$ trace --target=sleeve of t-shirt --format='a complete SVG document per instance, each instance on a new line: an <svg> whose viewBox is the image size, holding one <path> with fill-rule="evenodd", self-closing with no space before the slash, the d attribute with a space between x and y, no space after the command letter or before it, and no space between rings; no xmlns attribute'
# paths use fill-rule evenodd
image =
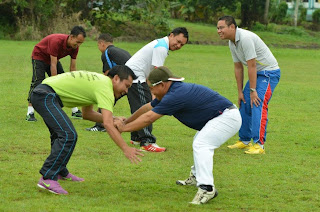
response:
<svg viewBox="0 0 320 212"><path fill-rule="evenodd" d="M105 73L105 71L110 70L110 68L106 58L106 52L103 52L101 58L103 65L103 73Z"/></svg>
<svg viewBox="0 0 320 212"><path fill-rule="evenodd" d="M96 93L97 105L100 109L101 108L108 110L113 113L113 109L115 100L113 94L111 96L109 92L105 92L105 90L101 89Z"/></svg>
<svg viewBox="0 0 320 212"><path fill-rule="evenodd" d="M160 46L153 49L153 51L152 60L151 65L156 66L156 67L163 66L166 58L168 54L168 50L164 47Z"/></svg>
<svg viewBox="0 0 320 212"><path fill-rule="evenodd" d="M184 103L183 99L176 98L174 95L167 95L169 96L164 96L162 100L160 101L159 101L156 99L152 101L151 106L155 107L151 110L154 112L158 114L165 115L170 115L170 116L174 114L178 111L182 109L184 107Z"/></svg>
<svg viewBox="0 0 320 212"><path fill-rule="evenodd" d="M245 56L245 60L247 61L253 59L257 57L255 49L255 45L253 39L249 37L244 37L246 38L242 38L241 46L244 54Z"/></svg>
<svg viewBox="0 0 320 212"><path fill-rule="evenodd" d="M71 54L70 55L72 59L76 59L77 57L78 52L79 50L79 46L77 49L73 50Z"/></svg>

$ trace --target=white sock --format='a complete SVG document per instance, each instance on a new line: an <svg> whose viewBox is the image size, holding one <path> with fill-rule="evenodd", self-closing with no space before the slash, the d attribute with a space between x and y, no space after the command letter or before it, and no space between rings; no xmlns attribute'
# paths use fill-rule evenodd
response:
<svg viewBox="0 0 320 212"><path fill-rule="evenodd" d="M29 113L34 113L34 109L33 106L28 106L28 110L27 115L31 114Z"/></svg>
<svg viewBox="0 0 320 212"><path fill-rule="evenodd" d="M264 149L264 145L263 145L258 142L256 143L259 144L262 149Z"/></svg>
<svg viewBox="0 0 320 212"><path fill-rule="evenodd" d="M75 107L71 109L73 113L77 112L79 110L77 109L79 108Z"/></svg>
<svg viewBox="0 0 320 212"><path fill-rule="evenodd" d="M248 145L250 142L251 141L240 141L246 145Z"/></svg>

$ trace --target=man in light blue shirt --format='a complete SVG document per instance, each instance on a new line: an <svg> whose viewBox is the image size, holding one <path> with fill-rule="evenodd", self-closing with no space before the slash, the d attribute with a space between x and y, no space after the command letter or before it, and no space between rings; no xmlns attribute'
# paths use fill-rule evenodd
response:
<svg viewBox="0 0 320 212"><path fill-rule="evenodd" d="M232 56L234 64L235 75L237 83L238 93L238 102L242 119L242 125L239 132L239 140L233 145L227 146L232 149L249 149L244 153L251 154L265 154L264 144L266 140L266 131L268 119L268 104L272 96L273 92L279 81L280 77L280 69L277 61L270 50L261 39L261 38L254 33L237 27L237 24L232 16L224 16L218 19L217 30L219 35L222 40L229 40L229 46ZM248 66L248 78L250 78L243 89L244 69L243 65ZM250 144L252 138L255 145Z"/></svg>

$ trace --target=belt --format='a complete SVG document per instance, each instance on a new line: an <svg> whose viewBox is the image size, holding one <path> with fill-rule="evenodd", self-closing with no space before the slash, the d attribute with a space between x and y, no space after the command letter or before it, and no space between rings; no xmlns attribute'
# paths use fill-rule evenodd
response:
<svg viewBox="0 0 320 212"><path fill-rule="evenodd" d="M227 108L227 109L231 110L232 109L238 109L237 106L233 105Z"/></svg>

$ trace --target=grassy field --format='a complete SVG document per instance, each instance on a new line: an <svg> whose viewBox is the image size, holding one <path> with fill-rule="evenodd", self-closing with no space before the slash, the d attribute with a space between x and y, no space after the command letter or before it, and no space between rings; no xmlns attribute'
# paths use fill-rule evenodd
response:
<svg viewBox="0 0 320 212"><path fill-rule="evenodd" d="M31 78L31 54L35 41L21 42L0 40L0 128L0 211L182 211L320 211L319 187L320 123L320 94L320 50L289 49L271 48L278 61L282 72L281 79L270 104L266 155L246 155L241 151L227 149L227 145L233 143L238 137L232 138L215 152L214 161L215 186L219 191L219 196L206 205L196 206L188 204L196 194L196 187L180 187L175 184L176 179L185 179L188 175L193 162L192 153L192 139L195 131L187 128L171 117L162 117L154 126L154 133L158 140L158 145L167 147L166 153L146 153L141 163L137 165L130 164L106 133L86 132L84 128L92 126L92 122L80 120L73 121L79 135L78 143L68 166L71 172L86 179L84 183L60 182L71 195L59 196L39 190L36 185L40 177L39 171L50 150L49 132L40 117L36 114L39 121L35 123L29 123L24 120L27 110L26 100ZM178 75L184 76L187 82L199 83L214 89L234 102L238 101L232 61L228 46L218 46L186 45L182 50L170 53L165 63ZM77 62L78 69L101 72L100 54L95 41L88 41L81 46ZM129 106L125 98L118 102L115 108L115 115L129 116ZM127 49L132 54L146 43L116 43L117 46ZM69 57L61 60L66 72L69 66ZM129 133L124 133L124 138L129 142ZM71 114L71 109L65 108L66 113Z"/></svg>

